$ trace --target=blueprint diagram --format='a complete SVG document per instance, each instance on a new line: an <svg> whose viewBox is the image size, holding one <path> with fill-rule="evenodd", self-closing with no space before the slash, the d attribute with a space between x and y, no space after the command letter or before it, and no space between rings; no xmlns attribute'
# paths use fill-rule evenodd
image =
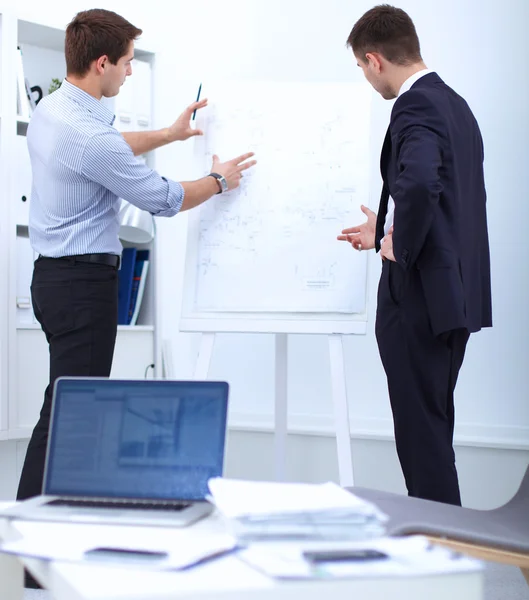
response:
<svg viewBox="0 0 529 600"><path fill-rule="evenodd" d="M365 310L366 276L366 254L353 251L350 245L335 239L342 229L366 221L359 205L368 203L370 107L371 93L366 84L356 84L247 82L204 85L203 92L210 104L202 116L203 137L196 146L197 160L202 161L204 173L211 170L212 155L217 154L223 161L253 150L259 164L245 172L239 188L212 199L201 206L196 243L195 307L200 311L247 312L322 312L359 313Z"/></svg>

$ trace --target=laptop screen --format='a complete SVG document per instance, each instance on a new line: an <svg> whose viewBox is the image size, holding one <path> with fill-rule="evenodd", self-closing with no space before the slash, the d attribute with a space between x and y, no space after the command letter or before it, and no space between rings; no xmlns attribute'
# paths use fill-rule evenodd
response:
<svg viewBox="0 0 529 600"><path fill-rule="evenodd" d="M56 382L52 420L48 445L44 493L50 495L151 499L177 499L194 500L205 499L209 478L222 475L227 413L228 384L221 382L181 382L165 380L124 381L120 380L60 378Z"/></svg>

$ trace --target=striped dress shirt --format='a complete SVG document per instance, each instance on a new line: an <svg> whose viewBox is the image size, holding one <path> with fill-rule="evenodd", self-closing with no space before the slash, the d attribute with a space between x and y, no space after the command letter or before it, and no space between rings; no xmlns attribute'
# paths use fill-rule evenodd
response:
<svg viewBox="0 0 529 600"><path fill-rule="evenodd" d="M42 100L35 111L28 127L27 138L32 170L32 190L30 203L29 226L30 241L35 251L46 257L58 257L92 253L108 253L120 255L123 248L118 237L119 226L118 214L122 198L142 209L159 216L173 216L180 210L185 192L180 184L162 177L136 157L122 135L113 127L114 115L98 100L65 79L60 88Z"/></svg>

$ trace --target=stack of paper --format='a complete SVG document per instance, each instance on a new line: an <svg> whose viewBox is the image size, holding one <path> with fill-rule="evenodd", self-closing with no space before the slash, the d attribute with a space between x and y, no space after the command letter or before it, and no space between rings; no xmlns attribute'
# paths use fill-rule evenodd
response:
<svg viewBox="0 0 529 600"><path fill-rule="evenodd" d="M259 482L214 478L209 481L211 499L221 513L231 521L235 534L240 542L276 539L345 540L370 538L384 534L384 522L388 519L376 506L357 497L333 483L317 484L302 484Z"/></svg>
<svg viewBox="0 0 529 600"><path fill-rule="evenodd" d="M448 549L433 545L424 536L407 536L399 538L390 538L384 537L366 541L333 542L331 549L347 550L353 555L355 550L362 554L367 550L376 550L381 558L366 560L350 559L315 562L306 559L306 555L312 549L321 550L321 542L317 547L299 544L271 543L253 544L239 552L238 557L257 570L271 577L282 579L321 579L359 577L367 578L400 576L404 577L474 571L482 569L481 563L472 558L457 554Z"/></svg>

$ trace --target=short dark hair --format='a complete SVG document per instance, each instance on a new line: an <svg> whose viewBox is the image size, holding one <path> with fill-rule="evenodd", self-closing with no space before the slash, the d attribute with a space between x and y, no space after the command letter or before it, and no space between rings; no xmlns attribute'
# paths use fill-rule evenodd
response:
<svg viewBox="0 0 529 600"><path fill-rule="evenodd" d="M65 42L65 54L67 70L67 74L82 77L89 71L91 63L106 55L111 63L115 65L127 52L131 41L135 40L143 31L134 26L124 18L114 12L102 9L92 9L85 11L79 12L67 26Z"/></svg>
<svg viewBox="0 0 529 600"><path fill-rule="evenodd" d="M389 62L400 65L406 65L413 64L422 60L419 41L413 21L406 12L401 9L385 4L376 6L365 13L355 24L347 40L347 46L351 48L354 54L365 62L365 55L370 52L378 52Z"/></svg>

